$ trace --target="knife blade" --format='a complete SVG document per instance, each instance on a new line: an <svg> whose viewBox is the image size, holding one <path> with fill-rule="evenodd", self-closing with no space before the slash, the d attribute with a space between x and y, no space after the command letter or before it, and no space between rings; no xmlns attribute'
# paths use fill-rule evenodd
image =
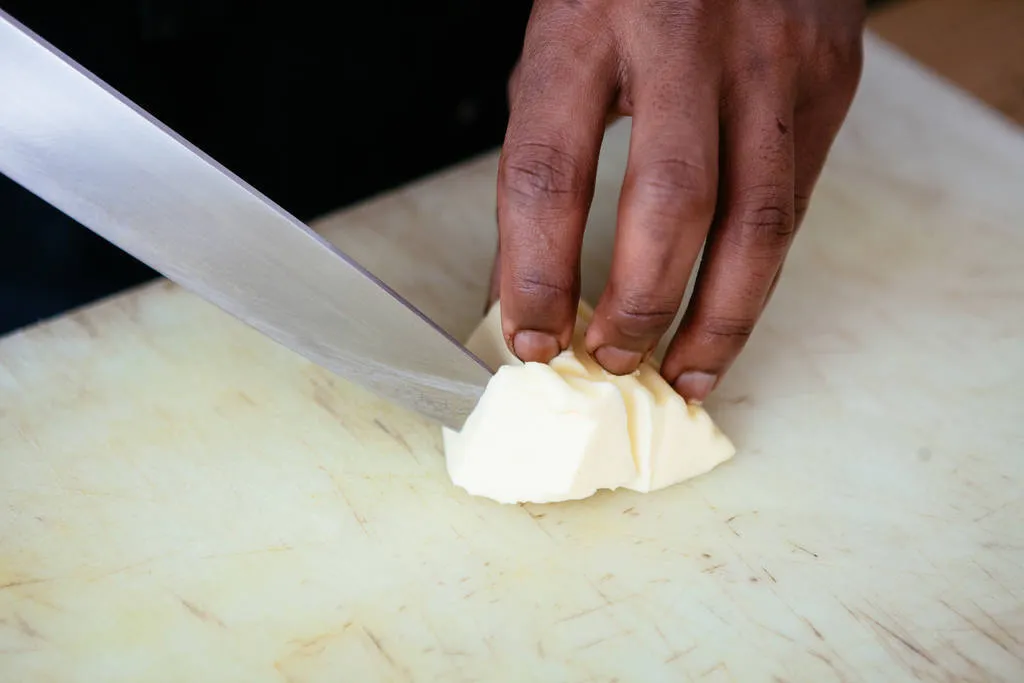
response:
<svg viewBox="0 0 1024 683"><path fill-rule="evenodd" d="M340 376L457 430L481 395L492 371L408 301L269 199L6 13L0 13L0 172L150 267L298 354Z"/></svg>

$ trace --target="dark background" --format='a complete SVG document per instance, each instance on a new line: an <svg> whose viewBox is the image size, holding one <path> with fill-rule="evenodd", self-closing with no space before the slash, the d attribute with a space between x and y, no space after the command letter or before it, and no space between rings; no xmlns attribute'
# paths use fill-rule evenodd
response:
<svg viewBox="0 0 1024 683"><path fill-rule="evenodd" d="M230 0L0 0L0 7L304 221L401 184L501 144L507 114L506 80L517 58L531 3L527 0L399 0L265 3ZM156 276L149 269L0 175L0 334L78 306Z"/></svg>
<svg viewBox="0 0 1024 683"><path fill-rule="evenodd" d="M0 0L0 7L304 221L501 144L507 113L505 83L518 55L530 5L526 0L354 1L266 3L225 0L107 0L100 2L53 0ZM53 315L155 276L150 270L0 174L0 334Z"/></svg>

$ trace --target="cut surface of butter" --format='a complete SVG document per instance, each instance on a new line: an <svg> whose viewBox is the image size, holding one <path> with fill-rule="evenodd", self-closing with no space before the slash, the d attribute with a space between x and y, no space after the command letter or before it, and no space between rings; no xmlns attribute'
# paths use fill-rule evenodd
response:
<svg viewBox="0 0 1024 683"><path fill-rule="evenodd" d="M470 493L504 503L547 503L587 498L602 489L626 488L641 492L655 491L705 473L734 455L735 448L702 407L686 403L647 362L631 375L615 376L601 368L585 349L584 334L594 312L585 304L580 304L572 346L547 364L521 362L507 347L501 331L500 303L496 303L467 341L467 348L497 371L461 431L443 430L447 468L453 483Z"/></svg>

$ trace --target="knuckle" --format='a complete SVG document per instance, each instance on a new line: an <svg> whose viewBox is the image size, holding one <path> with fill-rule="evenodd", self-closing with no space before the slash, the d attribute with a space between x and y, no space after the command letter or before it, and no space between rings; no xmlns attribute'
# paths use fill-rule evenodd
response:
<svg viewBox="0 0 1024 683"><path fill-rule="evenodd" d="M768 189L755 192L754 196L743 201L738 209L737 230L731 231L733 240L745 251L754 251L774 257L787 248L795 233L795 220L793 202L785 199L783 193L772 189Z"/></svg>
<svg viewBox="0 0 1024 683"><path fill-rule="evenodd" d="M666 298L631 294L618 297L614 307L611 321L613 326L626 338L644 338L661 335L670 327L678 312L678 302Z"/></svg>
<svg viewBox="0 0 1024 683"><path fill-rule="evenodd" d="M655 17L659 28L665 35L675 40L691 40L698 39L705 32L701 29L706 26L712 13L710 6L715 0L689 0L683 3L676 0L653 0L650 16Z"/></svg>
<svg viewBox="0 0 1024 683"><path fill-rule="evenodd" d="M770 58L773 62L792 63L796 62L801 51L801 47L804 40L804 27L798 22L788 16L783 16L773 21L773 29L765 32L762 39L762 49L766 57Z"/></svg>
<svg viewBox="0 0 1024 683"><path fill-rule="evenodd" d="M814 13L800 13L780 5L767 7L758 13L760 21L752 27L757 37L749 54L747 69L750 73L763 74L767 71L789 70L794 72L809 67L821 82L845 87L859 75L863 58L863 21L854 17L824 18Z"/></svg>
<svg viewBox="0 0 1024 683"><path fill-rule="evenodd" d="M844 87L855 81L860 72L863 59L863 35L864 19L861 11L855 14L825 18L814 15L803 18L795 28L793 41L799 48L803 68L809 69L817 81L835 87Z"/></svg>
<svg viewBox="0 0 1024 683"><path fill-rule="evenodd" d="M552 302L559 301L574 295L574 285L570 282L565 282L551 277L550 274L531 271L511 271L510 276L510 281L513 291L522 299L536 302L540 305L548 305Z"/></svg>
<svg viewBox="0 0 1024 683"><path fill-rule="evenodd" d="M863 50L862 41L859 33L853 35L828 33L816 37L812 51L812 63L818 81L847 89L854 85L859 79L863 61Z"/></svg>
<svg viewBox="0 0 1024 683"><path fill-rule="evenodd" d="M502 187L515 198L526 203L565 206L574 205L583 194L585 185L581 166L573 156L557 144L542 142L531 142L517 145L505 153L502 165Z"/></svg>
<svg viewBox="0 0 1024 683"><path fill-rule="evenodd" d="M731 345L742 345L752 335L756 322L753 317L745 316L736 317L720 316L709 316L700 322L701 335L705 341L711 344L718 344L725 342Z"/></svg>
<svg viewBox="0 0 1024 683"><path fill-rule="evenodd" d="M801 52L805 41L807 27L800 13L795 12L784 3L764 3L752 11L746 28L751 39L751 51L759 64L766 64L776 68L782 63L796 59Z"/></svg>
<svg viewBox="0 0 1024 683"><path fill-rule="evenodd" d="M773 243L781 241L787 241L793 234L793 217L790 211L778 204L759 204L747 211L741 220L741 225L757 243Z"/></svg>
<svg viewBox="0 0 1024 683"><path fill-rule="evenodd" d="M666 158L646 163L637 173L633 183L635 190L660 213L693 217L709 218L714 213L717 190L705 166L687 160L674 158Z"/></svg>

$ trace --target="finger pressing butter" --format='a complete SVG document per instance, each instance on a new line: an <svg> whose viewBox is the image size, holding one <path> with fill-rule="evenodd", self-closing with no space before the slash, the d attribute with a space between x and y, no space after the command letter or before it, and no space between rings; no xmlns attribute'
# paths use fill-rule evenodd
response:
<svg viewBox="0 0 1024 683"><path fill-rule="evenodd" d="M508 349L502 337L499 302L494 305L466 343L468 349L497 371L460 432L445 428L443 433L447 468L453 483L472 494L504 503L547 503L587 498L602 489L624 488L649 493L705 473L735 455L735 448L702 407L686 403L647 362L631 375L616 376L607 372L585 351L584 334L593 311L585 304L580 304L572 346L547 364L521 362Z"/></svg>

